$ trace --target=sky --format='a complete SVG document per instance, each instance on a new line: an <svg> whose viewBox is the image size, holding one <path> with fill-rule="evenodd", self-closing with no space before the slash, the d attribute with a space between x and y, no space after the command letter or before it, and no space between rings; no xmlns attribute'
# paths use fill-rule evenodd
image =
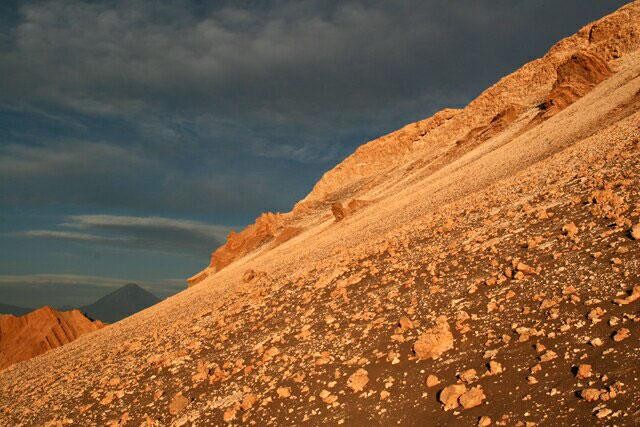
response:
<svg viewBox="0 0 640 427"><path fill-rule="evenodd" d="M498 79L543 54L559 39L574 33L585 24L615 10L626 2L610 0L538 0L398 1L322 0L172 1L132 0L87 1L67 0L0 1L0 303L24 306L77 306L89 303L129 282L136 282L162 298L184 289L184 280L207 265L210 254L232 229L241 229L263 211L287 211L309 191L320 176L365 142L447 107L462 107Z"/></svg>

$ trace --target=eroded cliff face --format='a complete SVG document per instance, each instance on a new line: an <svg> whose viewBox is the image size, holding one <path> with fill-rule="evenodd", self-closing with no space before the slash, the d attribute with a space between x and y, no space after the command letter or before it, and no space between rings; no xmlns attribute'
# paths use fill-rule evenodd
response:
<svg viewBox="0 0 640 427"><path fill-rule="evenodd" d="M371 201L389 194L395 184L432 173L496 135L509 133L513 136L525 132L556 114L582 97L615 72L618 62L624 55L637 49L640 44L640 31L638 27L640 8L637 3L632 3L614 13L584 27L574 35L560 41L543 57L526 64L485 91L463 109L445 109L428 118L408 125L399 130L364 144L321 178L310 193L287 214L264 214L253 224L238 233L231 233L225 244L213 252L209 267L188 280L190 285L195 284L234 261L276 241L280 243L302 232L311 225L331 219L331 205L345 204L354 199ZM283 230L289 231L282 237Z"/></svg>
<svg viewBox="0 0 640 427"><path fill-rule="evenodd" d="M607 62L600 55L585 51L579 51L571 56L558 66L556 71L557 77L550 92L545 100L540 106L542 117L547 118L562 110L584 96L598 84L610 76L612 71Z"/></svg>
<svg viewBox="0 0 640 427"><path fill-rule="evenodd" d="M228 236L226 243L215 250L211 255L211 261L208 268L186 280L190 286L198 283L206 278L212 273L220 270L235 260L246 255L260 247L270 242L275 242L279 235L282 241L282 234L286 227L287 221L291 215L267 212L262 214L255 222L239 232L231 231ZM284 235L293 237L292 227L288 227L288 231Z"/></svg>
<svg viewBox="0 0 640 427"><path fill-rule="evenodd" d="M53 349L69 343L82 335L104 327L103 323L99 321L92 321L83 315L79 310L63 311L58 311L50 307L46 306L19 317L8 315L0 315L0 371L15 363L29 359Z"/></svg>

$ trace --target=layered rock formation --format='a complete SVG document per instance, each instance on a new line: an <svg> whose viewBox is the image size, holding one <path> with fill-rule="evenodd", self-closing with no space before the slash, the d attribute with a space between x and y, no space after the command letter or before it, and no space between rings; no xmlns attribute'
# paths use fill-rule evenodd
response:
<svg viewBox="0 0 640 427"><path fill-rule="evenodd" d="M596 85L610 76L612 72L608 64L602 57L588 51L580 51L570 56L566 61L559 65L556 71L557 77L550 92L545 100L540 107L544 112L543 117L548 117L562 110L592 90Z"/></svg>
<svg viewBox="0 0 640 427"><path fill-rule="evenodd" d="M99 321L92 321L85 317L79 310L65 311L60 312L50 307L46 306L19 317L11 315L0 315L0 371L15 363L26 360L73 341L82 335L101 328L105 325Z"/></svg>

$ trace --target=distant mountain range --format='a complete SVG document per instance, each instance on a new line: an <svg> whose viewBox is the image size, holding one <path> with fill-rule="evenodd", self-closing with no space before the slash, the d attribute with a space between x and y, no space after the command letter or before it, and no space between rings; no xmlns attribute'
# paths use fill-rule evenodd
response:
<svg viewBox="0 0 640 427"><path fill-rule="evenodd" d="M99 320L105 323L113 323L155 304L161 301L158 297L135 284L131 283L126 285L103 297L92 304L76 308L94 320ZM11 314L15 316L22 316L33 311L35 309L9 305L5 304L0 304L0 314ZM74 307L63 307L62 310L70 310Z"/></svg>
<svg viewBox="0 0 640 427"><path fill-rule="evenodd" d="M155 304L162 300L134 283L128 284L101 298L93 304L78 308L89 317L95 320L100 320L107 323L113 323L118 321Z"/></svg>
<svg viewBox="0 0 640 427"><path fill-rule="evenodd" d="M29 308L21 307L10 305L0 303L0 314L11 314L15 316L21 316L30 312L34 310L35 309Z"/></svg>

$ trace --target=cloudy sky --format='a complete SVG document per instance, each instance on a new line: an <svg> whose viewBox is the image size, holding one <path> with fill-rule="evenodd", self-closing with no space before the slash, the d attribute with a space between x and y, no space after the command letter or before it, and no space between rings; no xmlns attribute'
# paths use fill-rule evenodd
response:
<svg viewBox="0 0 640 427"><path fill-rule="evenodd" d="M127 282L138 282L163 298L183 287L183 279L200 270L231 228L240 228L264 210L285 211L308 192L317 178L364 142L445 107L461 107L502 76L544 53L554 42L625 3L611 0L363 1L351 0L239 1L84 1L68 0L14 1L0 1L0 303L26 306L86 304Z"/></svg>

